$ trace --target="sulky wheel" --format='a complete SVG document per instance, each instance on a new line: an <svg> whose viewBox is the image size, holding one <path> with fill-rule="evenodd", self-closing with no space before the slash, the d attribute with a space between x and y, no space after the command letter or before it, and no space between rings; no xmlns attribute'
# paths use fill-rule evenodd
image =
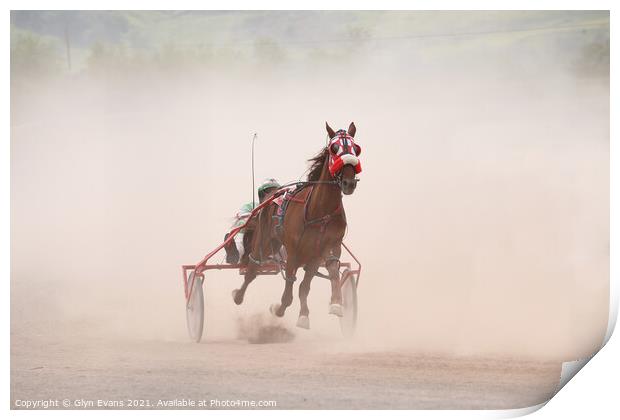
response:
<svg viewBox="0 0 620 420"><path fill-rule="evenodd" d="M186 305L186 315L188 331L191 339L196 342L200 342L203 331L204 317L204 309L203 284L204 277L202 275L196 276L192 270L188 278L188 293L190 293L190 298Z"/></svg>
<svg viewBox="0 0 620 420"><path fill-rule="evenodd" d="M344 314L340 319L340 325L343 336L349 338L353 336L355 332L357 320L357 274L349 274L349 270L345 270L342 274L343 283L342 286L342 294Z"/></svg>

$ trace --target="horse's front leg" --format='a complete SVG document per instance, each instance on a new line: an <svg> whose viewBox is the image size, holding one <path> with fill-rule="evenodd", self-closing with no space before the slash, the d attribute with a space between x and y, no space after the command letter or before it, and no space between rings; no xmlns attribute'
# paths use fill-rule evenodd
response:
<svg viewBox="0 0 620 420"><path fill-rule="evenodd" d="M342 317L344 313L342 303L342 297L340 279L340 262L337 256L332 255L326 259L326 263L325 264L328 271L331 283L331 298L328 312L339 317Z"/></svg>
<svg viewBox="0 0 620 420"><path fill-rule="evenodd" d="M309 309L307 304L307 300L309 293L312 280L318 270L319 264L315 263L316 264L307 264L304 269L305 269L304 277L299 287L300 311L299 317L296 325L301 328L308 329L310 328L309 319Z"/></svg>
<svg viewBox="0 0 620 420"><path fill-rule="evenodd" d="M286 308L292 304L293 296L293 285L296 279L296 273L298 268L293 258L289 258L285 270L285 287L282 295L280 304L272 304L270 307L270 312L276 316L280 317L284 316Z"/></svg>

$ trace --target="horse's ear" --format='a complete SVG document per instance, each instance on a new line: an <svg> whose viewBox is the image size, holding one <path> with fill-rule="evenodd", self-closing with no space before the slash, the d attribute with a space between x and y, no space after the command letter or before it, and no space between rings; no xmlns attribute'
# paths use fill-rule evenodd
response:
<svg viewBox="0 0 620 420"><path fill-rule="evenodd" d="M352 137L354 137L356 132L356 128L354 122L351 122L351 123L348 129L348 134Z"/></svg>
<svg viewBox="0 0 620 420"><path fill-rule="evenodd" d="M330 139L332 139L336 134L332 128L331 128L327 122L326 123L326 129Z"/></svg>

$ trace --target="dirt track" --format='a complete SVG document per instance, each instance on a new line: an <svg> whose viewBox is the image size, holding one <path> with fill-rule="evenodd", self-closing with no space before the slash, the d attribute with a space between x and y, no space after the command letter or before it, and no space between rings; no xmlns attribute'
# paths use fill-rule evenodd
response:
<svg viewBox="0 0 620 420"><path fill-rule="evenodd" d="M355 351L355 342L302 341L276 344L249 344L244 340L209 341L198 344L176 341L150 341L61 339L48 337L27 337L15 333L12 337L11 406L16 409L15 400L61 399L78 400L112 400L145 399L155 407L159 400L187 399L192 400L265 400L275 400L280 409L415 409L453 408L457 409L518 408L537 404L551 397L560 377L560 363L542 363L511 360L461 359L396 351Z"/></svg>

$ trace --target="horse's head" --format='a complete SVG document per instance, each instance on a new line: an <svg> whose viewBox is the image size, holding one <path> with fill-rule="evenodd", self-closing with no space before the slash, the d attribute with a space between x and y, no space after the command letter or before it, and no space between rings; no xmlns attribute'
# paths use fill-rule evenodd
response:
<svg viewBox="0 0 620 420"><path fill-rule="evenodd" d="M329 157L329 162L328 162L330 174L334 177L344 194L349 195L353 193L356 187L358 180L355 176L362 171L359 156L361 153L361 147L355 143L354 138L357 129L352 121L347 131L342 130L334 131L326 122L326 127L330 140L328 145Z"/></svg>

